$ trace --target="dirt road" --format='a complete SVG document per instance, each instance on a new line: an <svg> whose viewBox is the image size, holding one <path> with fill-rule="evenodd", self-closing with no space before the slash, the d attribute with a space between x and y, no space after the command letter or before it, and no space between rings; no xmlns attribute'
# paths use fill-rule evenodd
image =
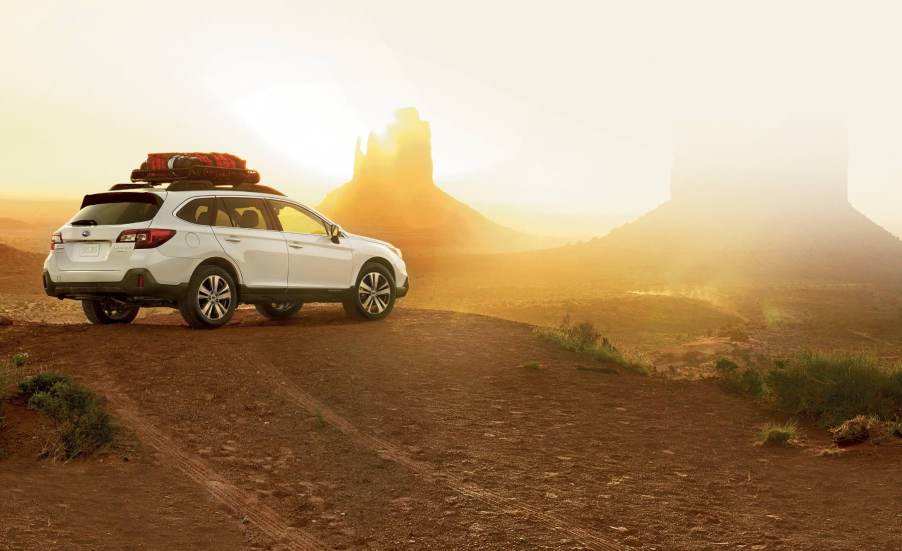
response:
<svg viewBox="0 0 902 551"><path fill-rule="evenodd" d="M754 446L756 431L771 417L748 400L725 394L711 384L577 370L589 361L539 340L526 325L473 315L400 309L383 323L350 323L335 307L305 308L297 320L272 324L243 309L229 327L211 332L187 330L175 316L152 316L135 325L117 327L22 325L0 328L0 352L29 351L35 368L66 372L107 397L112 411L126 428L125 445L93 459L51 464L18 452L0 464L0 548L182 549L207 548L328 549L902 549L902 446L862 447L837 457L817 457L816 452L829 444L821 430L809 429L803 446L778 451ZM37 422L21 411L13 426Z"/></svg>

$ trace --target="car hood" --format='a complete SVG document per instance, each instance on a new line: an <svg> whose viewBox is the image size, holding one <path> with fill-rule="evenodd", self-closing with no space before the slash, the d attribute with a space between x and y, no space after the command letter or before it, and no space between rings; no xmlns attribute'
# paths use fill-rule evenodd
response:
<svg viewBox="0 0 902 551"><path fill-rule="evenodd" d="M391 244L385 241L380 240L352 233L346 232L350 237L364 241L381 245L393 248L398 248Z"/></svg>

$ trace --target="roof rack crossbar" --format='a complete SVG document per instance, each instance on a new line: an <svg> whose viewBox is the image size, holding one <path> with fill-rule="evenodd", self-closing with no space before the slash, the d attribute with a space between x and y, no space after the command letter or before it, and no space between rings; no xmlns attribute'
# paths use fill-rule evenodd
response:
<svg viewBox="0 0 902 551"><path fill-rule="evenodd" d="M259 184L233 183L225 183L209 181L185 180L171 183L166 187L166 191L189 191L218 190L225 189L237 191L263 193L284 196L283 193L269 186Z"/></svg>
<svg viewBox="0 0 902 551"><path fill-rule="evenodd" d="M258 172L253 170L207 166L195 166L188 168L180 168L160 170L132 170L131 177L131 182L164 183L170 183L185 180L207 180L213 182L225 184L257 184L261 180Z"/></svg>

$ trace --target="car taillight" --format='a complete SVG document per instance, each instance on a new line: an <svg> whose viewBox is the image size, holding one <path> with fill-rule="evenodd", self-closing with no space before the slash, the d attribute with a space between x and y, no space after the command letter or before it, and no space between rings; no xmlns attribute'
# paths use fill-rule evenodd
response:
<svg viewBox="0 0 902 551"><path fill-rule="evenodd" d="M50 250L54 250L59 245L63 243L63 239L62 238L61 233L55 233L51 235L50 244Z"/></svg>
<svg viewBox="0 0 902 551"><path fill-rule="evenodd" d="M160 229L146 229L136 230L125 230L121 232L117 239L117 243L135 243L135 249L146 249L158 247L166 242L176 234L176 230Z"/></svg>

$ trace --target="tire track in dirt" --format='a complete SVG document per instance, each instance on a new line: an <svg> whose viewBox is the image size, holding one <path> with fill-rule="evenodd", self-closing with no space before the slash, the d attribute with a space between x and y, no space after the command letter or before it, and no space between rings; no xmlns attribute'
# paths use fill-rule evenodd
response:
<svg viewBox="0 0 902 551"><path fill-rule="evenodd" d="M106 382L103 387L116 415L134 431L142 443L150 446L162 454L165 459L191 480L201 485L217 500L241 518L246 518L249 523L275 542L287 545L288 549L300 551L314 551L326 549L325 545L307 532L289 525L281 515L265 505L253 502L255 497L227 481L199 457L189 454L170 437L146 420L139 411L136 404L126 395L116 389L112 383Z"/></svg>
<svg viewBox="0 0 902 551"><path fill-rule="evenodd" d="M440 470L426 462L415 459L395 445L385 440L364 432L320 401L300 388L286 381L287 377L279 368L270 362L264 362L244 356L244 360L249 365L262 365L269 368L270 373L280 380L281 384L272 385L276 393L308 411L309 414L321 416L324 422L341 432L359 446L371 450L381 457L392 461L429 480L439 482L455 492L480 501L505 515L518 514L533 519L552 531L565 533L588 547L605 551L622 551L622 547L614 542L600 537L588 530L570 525L562 519L539 509L466 481L455 475Z"/></svg>

